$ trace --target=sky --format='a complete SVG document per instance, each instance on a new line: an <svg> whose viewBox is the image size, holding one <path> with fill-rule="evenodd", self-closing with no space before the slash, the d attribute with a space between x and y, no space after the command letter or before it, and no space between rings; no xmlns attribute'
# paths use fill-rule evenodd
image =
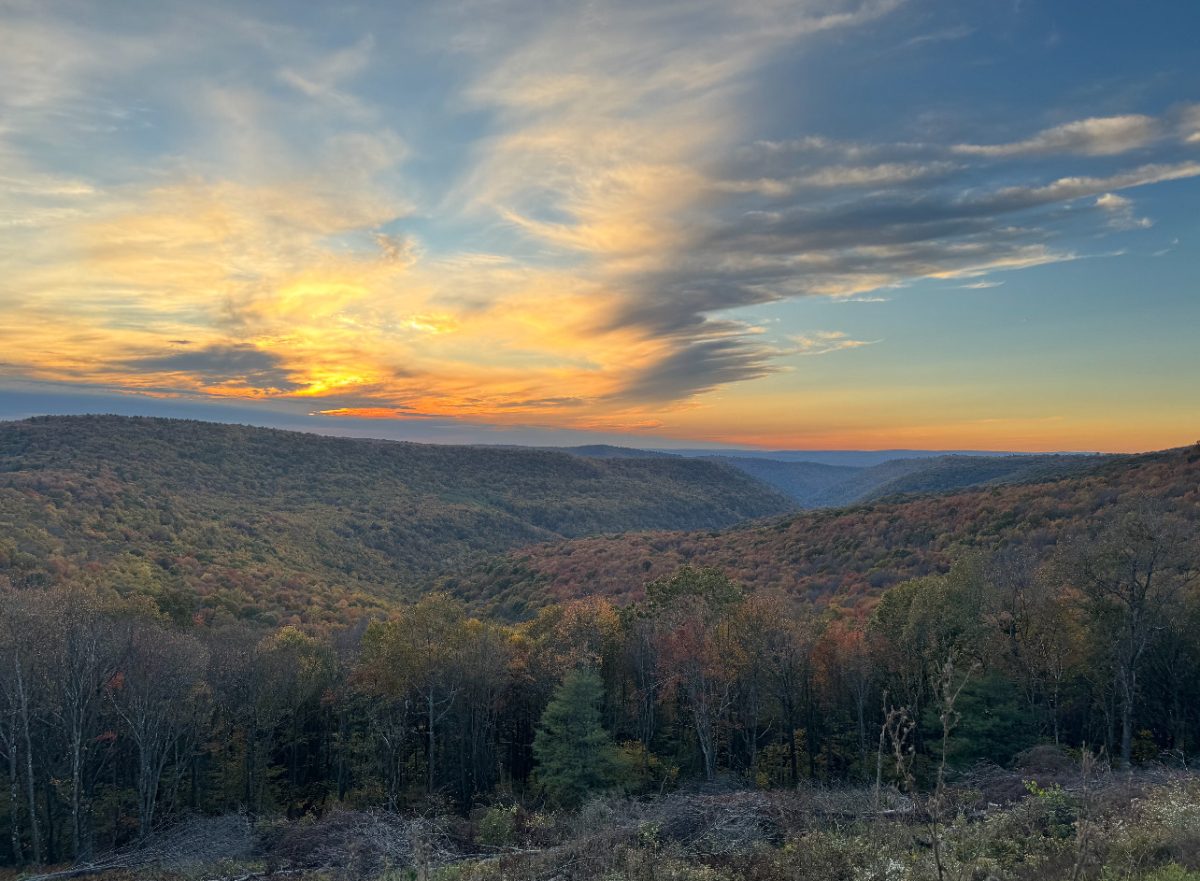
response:
<svg viewBox="0 0 1200 881"><path fill-rule="evenodd" d="M834 449L1147 450L1200 439L1200 4L1170 0L595 0L460 0L348 3L0 0L0 418L71 412L145 413L420 440Z"/></svg>

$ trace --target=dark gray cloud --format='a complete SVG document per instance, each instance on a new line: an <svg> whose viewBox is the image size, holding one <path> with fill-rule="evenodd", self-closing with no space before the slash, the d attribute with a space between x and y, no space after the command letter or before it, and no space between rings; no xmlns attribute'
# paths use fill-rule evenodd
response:
<svg viewBox="0 0 1200 881"><path fill-rule="evenodd" d="M612 326L643 328L656 335L678 336L691 341L731 331L727 324L709 317L724 311L812 294L848 295L924 277L979 273L1075 258L1075 251L1056 244L1066 223L1091 222L1098 233L1112 229L1111 214L1098 207L1097 199L1105 194L1173 180L1200 177L1200 162L1187 160L1151 163L1090 176L1062 176L1044 182L996 187L986 176L962 174L935 187L916 179L897 179L890 186L865 190L853 184L818 195L780 190L728 196L703 228L696 228L687 252L676 255L670 268L629 280L632 293L611 320ZM776 166L782 151L767 151L767 159ZM806 169L812 162L811 152L800 151Z"/></svg>
<svg viewBox="0 0 1200 881"><path fill-rule="evenodd" d="M1200 162L1152 164L1104 176L1058 178L1045 184L984 189L899 189L822 203L776 201L731 218L709 232L699 243L699 251L706 254L803 255L818 252L936 241L951 243L964 237L985 234L1002 242L1012 237L1007 215L1060 205L1078 199L1169 180L1200 176Z"/></svg>
<svg viewBox="0 0 1200 881"><path fill-rule="evenodd" d="M281 366L281 358L277 355L246 344L212 345L198 349L133 359L122 362L123 367L141 372L186 374L209 384L236 383L263 389L293 390L300 387Z"/></svg>
<svg viewBox="0 0 1200 881"><path fill-rule="evenodd" d="M681 400L713 389L724 384L758 378L773 372L772 357L775 353L769 348L755 345L735 336L692 341L686 344L643 371L616 396L622 401L649 402Z"/></svg>
<svg viewBox="0 0 1200 881"><path fill-rule="evenodd" d="M1110 208L1119 197L1109 194L1173 180L1200 177L1200 161L1168 144L1155 156L1140 155L1138 163L1108 156L1098 172L1095 158L1087 160L1089 173L1077 175L1027 166L1026 154L965 156L954 147L923 144L849 144L808 137L791 143L760 143L740 151L717 171L719 180L702 219L690 218L689 242L665 268L620 279L627 294L605 328L634 328L672 343L676 350L632 381L619 397L634 401L679 400L731 382L763 376L790 347L738 321L721 318L722 313L791 298L814 295L852 295L928 277L966 277L1079 258L1077 250L1064 244L1068 228L1090 225L1092 235L1110 234L1115 228Z"/></svg>

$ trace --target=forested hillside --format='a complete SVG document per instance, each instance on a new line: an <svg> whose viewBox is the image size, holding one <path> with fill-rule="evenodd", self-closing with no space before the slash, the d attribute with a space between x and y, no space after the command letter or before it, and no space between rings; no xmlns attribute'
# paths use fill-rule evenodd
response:
<svg viewBox="0 0 1200 881"><path fill-rule="evenodd" d="M1200 446L1178 450L1108 460L1082 475L1048 481L864 504L849 508L814 511L718 532L657 532L559 542L521 550L482 565L464 577L447 578L445 587L510 617L520 617L542 604L587 595L601 595L621 601L640 597L643 583L666 575L685 564L718 567L751 588L779 588L798 598L853 606L904 579L945 571L958 553L1016 543L1040 550L1053 545L1061 534L1084 525L1119 504L1143 498L1160 499L1193 521L1200 520Z"/></svg>
<svg viewBox="0 0 1200 881"><path fill-rule="evenodd" d="M189 421L114 417L53 417L0 425L0 576L23 585L83 580L153 595L177 616L222 609L240 617L323 619L353 617L354 609L381 608L433 573L450 571L479 555L558 538L663 528L716 528L789 510L789 501L737 470L694 459L591 459L545 451L367 441Z"/></svg>
<svg viewBox="0 0 1200 881"><path fill-rule="evenodd" d="M802 508L838 507L893 495L934 493L976 487L1041 481L1089 471L1116 457L1091 454L932 455L927 451L899 451L898 457L868 464L834 464L800 459L801 451L780 452L781 459L765 455L748 455L743 451L726 454L702 453L689 450L689 455L733 467L775 488ZM597 445L560 449L578 456L601 458L638 456L642 452L628 448ZM645 452L649 456L670 456L663 452ZM828 453L814 452L814 457L832 456ZM868 458L873 454L862 452L861 457Z"/></svg>
<svg viewBox="0 0 1200 881"><path fill-rule="evenodd" d="M854 495L841 504L871 500L895 495L936 493L975 487L1048 481L1075 474L1087 473L1116 458L1112 456L1051 454L1047 455L1018 455L998 457L948 456L918 460L898 460L865 470L863 483L853 482L846 489Z"/></svg>
<svg viewBox="0 0 1200 881"><path fill-rule="evenodd" d="M860 487L858 483L868 477L877 469L823 464L811 462L795 462L746 457L720 456L709 459L733 467L762 481L782 492L802 508L811 508L835 506L852 502L873 484L869 482ZM919 460L902 460L893 464L902 465Z"/></svg>
<svg viewBox="0 0 1200 881"><path fill-rule="evenodd" d="M1200 541L1200 447L1112 460L1076 477L777 517L728 529L642 533L546 542L442 582L443 591L404 597L403 576L548 533L546 517L582 530L673 515L693 524L781 507L746 476L714 463L679 458L590 460L558 453L363 442L185 422L89 418L32 420L2 428L3 581L0 590L0 862L73 865L68 874L139 865L153 878L178 849L225 868L186 877L255 877L261 868L375 879L397 865L426 875L432 847L448 861L515 876L488 855L558 860L589 811L604 810L598 828L651 868L632 877L660 877L656 855L746 829L765 880L797 877L777 834L765 832L749 790L838 791L840 820L922 830L920 843L891 845L893 856L964 877L1029 878L1017 853L1040 852L1056 873L1102 851L1088 840L1096 805L1027 779L1025 768L1049 768L1059 781L1078 760L1088 788L1106 766L1142 775L1189 762L1200 734ZM1103 845L1105 857L1170 862L1200 836L1175 837L1143 817L1144 846ZM1023 817L1043 810L1035 830L978 838L980 817ZM596 796L667 797L597 809ZM646 818L635 830L613 820L634 810ZM1195 795L1155 795L1191 811ZM1065 856L1055 841L1085 841ZM791 812L777 822L812 829Z"/></svg>
<svg viewBox="0 0 1200 881"><path fill-rule="evenodd" d="M955 455L894 459L870 466L827 465L814 462L777 460L754 457L722 456L709 458L738 469L777 489L803 508L839 507L895 495L914 495L943 492L978 487L1042 481L1090 471L1112 457L1082 454L973 456Z"/></svg>

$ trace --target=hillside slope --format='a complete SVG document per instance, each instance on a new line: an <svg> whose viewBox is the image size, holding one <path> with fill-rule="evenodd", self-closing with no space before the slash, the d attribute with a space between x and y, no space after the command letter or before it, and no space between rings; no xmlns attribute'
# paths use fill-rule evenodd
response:
<svg viewBox="0 0 1200 881"><path fill-rule="evenodd" d="M707 458L737 469L771 486L793 500L799 507L808 508L835 506L849 503L865 492L866 488L848 492L844 487L856 485L863 475L875 469L822 464L814 462L790 461L745 457L723 456Z"/></svg>
<svg viewBox="0 0 1200 881"><path fill-rule="evenodd" d="M944 492L983 486L1042 481L1083 472L1095 467L1108 457L1094 454L963 454L929 455L927 450L869 465L833 464L789 458L773 459L761 455L731 454L693 456L733 467L774 488L802 508L839 507L894 495ZM638 456L640 451L627 448L597 445L559 448L562 452L589 458ZM666 456L662 453L649 452L645 455ZM813 456L832 455L818 451Z"/></svg>
<svg viewBox="0 0 1200 881"><path fill-rule="evenodd" d="M919 460L900 460L904 466L889 474L886 466L901 464L895 461L869 469L871 487L853 500L864 501L904 494L938 493L977 487L1048 481L1093 470L1111 457L1091 454L1051 454L1047 455L1018 455L999 457L950 456Z"/></svg>
<svg viewBox="0 0 1200 881"><path fill-rule="evenodd" d="M741 472L710 462L672 457L592 459L545 451L367 441L180 420L91 416L42 418L0 424L0 577L23 583L90 577L154 595L177 614L220 608L241 616L297 614L309 619L349 615L355 606L373 607L399 596L402 588L475 559L534 542L630 530L715 528L791 510L789 501Z"/></svg>
<svg viewBox="0 0 1200 881"><path fill-rule="evenodd" d="M1181 450L1101 460L1090 472L1046 482L1010 485L809 512L716 532L663 532L547 544L503 556L461 577L445 580L444 587L502 614L519 618L543 603L596 593L622 601L639 597L647 581L667 575L683 564L719 567L750 588L777 588L814 601L853 605L906 578L946 570L955 556L966 550L1020 542L1043 548L1120 503L1145 497L1162 500L1200 524L1200 446Z"/></svg>
<svg viewBox="0 0 1200 881"><path fill-rule="evenodd" d="M839 466L808 462L742 457L710 457L765 482L790 498L801 508L837 507L899 495L939 493L986 486L1044 481L1089 471L1109 457L1087 454L1011 455L1003 456L970 456L954 454L945 456L895 459L867 467Z"/></svg>

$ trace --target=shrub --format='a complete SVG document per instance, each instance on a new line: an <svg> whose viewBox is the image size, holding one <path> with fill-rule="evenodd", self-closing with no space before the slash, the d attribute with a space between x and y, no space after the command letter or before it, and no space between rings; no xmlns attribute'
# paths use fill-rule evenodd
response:
<svg viewBox="0 0 1200 881"><path fill-rule="evenodd" d="M515 805L506 807L498 806L488 809L479 820L475 836L477 843L491 847L511 847L517 844L518 807Z"/></svg>

